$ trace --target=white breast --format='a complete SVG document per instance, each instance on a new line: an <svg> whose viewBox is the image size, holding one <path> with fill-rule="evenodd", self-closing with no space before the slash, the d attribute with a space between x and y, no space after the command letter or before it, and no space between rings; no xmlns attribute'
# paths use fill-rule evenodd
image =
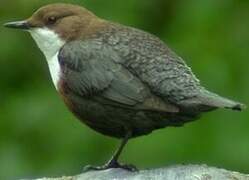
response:
<svg viewBox="0 0 249 180"><path fill-rule="evenodd" d="M47 60L48 62L48 64L51 76L54 84L56 88L57 90L58 88L58 83L60 79L60 67L58 59L58 53L60 52L57 52L52 58Z"/></svg>
<svg viewBox="0 0 249 180"><path fill-rule="evenodd" d="M50 30L47 28L37 28L30 30L31 35L34 39L36 42L38 46L44 54L46 58L49 68L52 79L56 89L58 89L58 85L57 87L60 77L60 66L58 60L58 55L59 51L65 43L56 33L51 30Z"/></svg>

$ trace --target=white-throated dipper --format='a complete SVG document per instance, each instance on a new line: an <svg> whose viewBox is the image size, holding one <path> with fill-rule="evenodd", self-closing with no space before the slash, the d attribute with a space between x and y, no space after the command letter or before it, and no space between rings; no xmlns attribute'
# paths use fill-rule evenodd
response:
<svg viewBox="0 0 249 180"><path fill-rule="evenodd" d="M242 110L245 106L240 103L221 97L205 89L182 59L171 50L158 38L146 32L119 24L107 21L98 17L83 7L69 4L51 4L41 8L25 21L6 23L5 27L28 30L45 56L47 60L54 85L68 107L78 119L93 129L105 135L123 139L121 145L107 164L100 167L87 167L91 169L123 168L134 171L134 166L122 165L118 163L118 158L124 146L130 138L148 134L157 129L169 126L180 126L186 123L197 119L201 113L220 108L225 108L235 110Z"/></svg>

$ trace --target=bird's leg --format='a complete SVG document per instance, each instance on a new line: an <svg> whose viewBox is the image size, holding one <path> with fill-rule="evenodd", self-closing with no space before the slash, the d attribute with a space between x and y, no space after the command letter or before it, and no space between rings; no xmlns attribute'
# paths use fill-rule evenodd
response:
<svg viewBox="0 0 249 180"><path fill-rule="evenodd" d="M131 132L129 132L124 138L121 143L119 147L114 154L110 160L103 166L97 167L87 166L84 168L84 172L92 170L104 170L112 168L120 168L125 169L131 171L137 171L137 168L135 166L131 165L122 165L118 163L118 159L124 147L127 143L131 136Z"/></svg>
<svg viewBox="0 0 249 180"><path fill-rule="evenodd" d="M132 135L130 131L129 132L122 141L119 147L116 151L112 157L105 166L108 168L121 168L132 171L137 171L137 168L135 166L131 165L122 165L118 163L118 159L121 153L131 136Z"/></svg>

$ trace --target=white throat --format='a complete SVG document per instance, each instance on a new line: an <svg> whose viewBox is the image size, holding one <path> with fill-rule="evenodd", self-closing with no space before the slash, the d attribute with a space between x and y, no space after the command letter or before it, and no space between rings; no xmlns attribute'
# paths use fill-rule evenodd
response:
<svg viewBox="0 0 249 180"><path fill-rule="evenodd" d="M58 60L58 55L59 51L65 43L55 32L47 28L37 28L30 30L31 35L36 42L41 51L43 52L45 56L48 63L51 76L56 89L58 89L57 87L60 77L60 66Z"/></svg>

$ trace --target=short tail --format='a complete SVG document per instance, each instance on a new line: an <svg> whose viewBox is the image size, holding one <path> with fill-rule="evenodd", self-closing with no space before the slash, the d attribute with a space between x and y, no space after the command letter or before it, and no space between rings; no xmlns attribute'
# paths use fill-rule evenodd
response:
<svg viewBox="0 0 249 180"><path fill-rule="evenodd" d="M200 97L198 98L201 102L204 105L216 108L223 108L230 109L234 110L241 111L246 108L246 105L243 104L226 98L220 96L214 93L210 92L206 90L203 90Z"/></svg>
<svg viewBox="0 0 249 180"><path fill-rule="evenodd" d="M206 112L214 110L218 108L232 109L233 110L241 111L247 107L243 104L220 96L214 93L208 91L204 89L201 89L198 94L198 95L193 98L187 99L180 102L179 104L181 107L183 112L186 113L186 112L191 115L194 114L194 115L198 114L202 112Z"/></svg>

